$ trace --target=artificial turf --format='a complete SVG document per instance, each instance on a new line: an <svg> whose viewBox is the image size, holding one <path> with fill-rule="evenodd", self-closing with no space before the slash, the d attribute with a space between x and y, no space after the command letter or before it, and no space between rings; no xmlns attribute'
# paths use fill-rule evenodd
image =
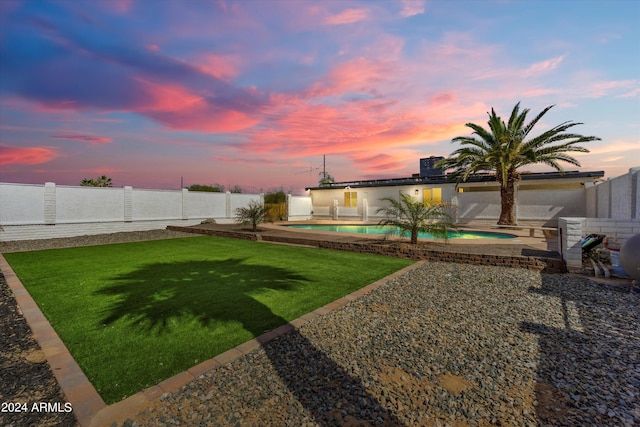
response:
<svg viewBox="0 0 640 427"><path fill-rule="evenodd" d="M5 254L7 260L107 404L116 402L358 289L410 264L409 260L319 249L287 246L208 236Z"/></svg>

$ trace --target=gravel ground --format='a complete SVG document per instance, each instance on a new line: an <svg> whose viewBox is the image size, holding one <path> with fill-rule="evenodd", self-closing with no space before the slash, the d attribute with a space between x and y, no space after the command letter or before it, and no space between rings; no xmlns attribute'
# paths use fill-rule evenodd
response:
<svg viewBox="0 0 640 427"><path fill-rule="evenodd" d="M62 412L56 411L42 412L32 411L33 405L41 402L64 405L66 400L41 349L36 342L6 283L2 274L0 274L0 344L0 405L5 405L0 407L0 426L10 427L37 426L76 426L77 422L72 412Z"/></svg>
<svg viewBox="0 0 640 427"><path fill-rule="evenodd" d="M518 269L437 263L427 263L347 306L315 320L220 369L207 373L177 392L167 395L122 425L323 426L327 425L528 426L544 425L627 426L640 425L640 295L606 287L582 277L566 275L546 275Z"/></svg>
<svg viewBox="0 0 640 427"><path fill-rule="evenodd" d="M151 230L147 231L122 232L106 234L48 239L25 240L19 241L0 241L0 253L53 249L82 246L88 246L149 240L158 240L170 238L189 237L194 237L194 234L165 230Z"/></svg>
<svg viewBox="0 0 640 427"><path fill-rule="evenodd" d="M126 426L202 425L245 426L389 425L464 426L508 425L513 426L559 425L640 426L640 295L608 287L580 276L542 274L526 270L442 263L425 263L351 304L312 321L253 352L203 376L174 393L166 394L126 422L111 424ZM110 242L169 237L165 231L137 235L102 237ZM29 391L43 380L41 374L22 372L21 387ZM10 344L29 331L17 330L6 338ZM11 365L3 361L2 385ZM58 246L72 245L72 240L56 239ZM26 357L20 352L11 350L14 357ZM93 244L109 242L89 239Z"/></svg>

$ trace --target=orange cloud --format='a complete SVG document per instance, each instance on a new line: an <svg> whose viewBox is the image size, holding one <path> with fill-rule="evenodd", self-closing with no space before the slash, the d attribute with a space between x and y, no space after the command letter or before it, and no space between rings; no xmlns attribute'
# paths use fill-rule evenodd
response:
<svg viewBox="0 0 640 427"><path fill-rule="evenodd" d="M356 154L350 156L356 165L362 168L363 173L368 174L378 174L386 172L391 172L401 170L407 167L406 159L402 156L392 155L384 153L386 154L379 154L372 156Z"/></svg>
<svg viewBox="0 0 640 427"><path fill-rule="evenodd" d="M277 113L270 114L271 121L268 125L258 126L248 134L250 140L242 147L257 153L277 152L284 157L312 156L326 154L341 154L350 155L360 152L388 152L392 149L444 141L460 134L468 133L462 120L448 117L436 108L399 106L397 100L360 100L342 102L337 105L316 104L299 100L293 100L280 106Z"/></svg>
<svg viewBox="0 0 640 427"><path fill-rule="evenodd" d="M0 165L8 165L17 164L34 165L49 162L60 155L55 150L43 147L22 147L0 146Z"/></svg>

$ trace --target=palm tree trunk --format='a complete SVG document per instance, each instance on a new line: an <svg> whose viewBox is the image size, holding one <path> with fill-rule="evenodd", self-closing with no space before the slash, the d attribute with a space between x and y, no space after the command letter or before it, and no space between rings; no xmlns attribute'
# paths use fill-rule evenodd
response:
<svg viewBox="0 0 640 427"><path fill-rule="evenodd" d="M507 181L506 186L500 185L501 205L501 212L500 217L498 221L498 225L516 225L516 221L514 212L515 198L515 179L510 177Z"/></svg>

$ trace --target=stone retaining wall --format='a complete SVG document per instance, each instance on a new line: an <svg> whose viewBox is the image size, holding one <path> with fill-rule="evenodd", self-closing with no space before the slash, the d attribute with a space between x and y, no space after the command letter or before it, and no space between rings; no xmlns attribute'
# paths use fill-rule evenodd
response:
<svg viewBox="0 0 640 427"><path fill-rule="evenodd" d="M560 259L519 256L463 253L444 251L440 251L406 245L395 245L372 243L340 242L293 237L262 235L258 233L220 230L207 230L173 226L169 226L167 229L177 231L243 239L255 241L259 240L272 242L311 246L328 249L370 254L391 256L416 260L422 260L442 262L452 262L479 265L499 266L521 268L549 273L565 273L566 269L564 262Z"/></svg>

